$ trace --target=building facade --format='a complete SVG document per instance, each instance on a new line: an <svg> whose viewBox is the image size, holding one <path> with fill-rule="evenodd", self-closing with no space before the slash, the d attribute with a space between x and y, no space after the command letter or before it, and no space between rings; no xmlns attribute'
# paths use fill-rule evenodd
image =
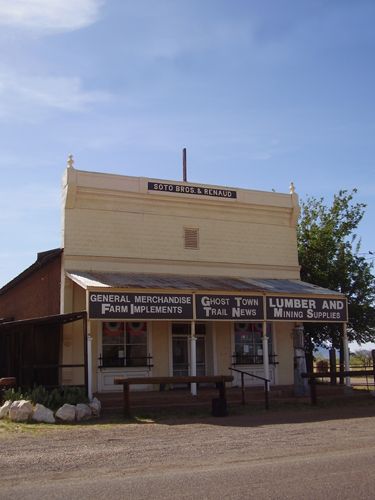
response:
<svg viewBox="0 0 375 500"><path fill-rule="evenodd" d="M59 322L28 321L32 318L49 317L60 314L60 293L61 263L62 249L55 249L38 253L36 261L27 269L0 289L0 378L11 376L16 378L19 386L31 386L38 384L49 386L57 385L59 381L59 373L58 366L60 362L62 335L62 328Z"/></svg>
<svg viewBox="0 0 375 500"><path fill-rule="evenodd" d="M346 323L346 302L342 295L300 281L296 235L296 227L299 211L298 198L292 185L290 193L285 194L163 180L79 171L70 160L63 179L63 253L61 271L61 313L88 311L88 354L89 392L118 390L112 380L117 376L221 375L230 373L229 368L239 368L270 379L276 385L294 384L298 332L303 321L332 321ZM64 326L62 355L64 364L79 363L83 356L82 331L72 323ZM65 367L61 376L62 385L81 383L75 371ZM257 380L248 378L248 384L256 384ZM234 385L239 382L235 371Z"/></svg>

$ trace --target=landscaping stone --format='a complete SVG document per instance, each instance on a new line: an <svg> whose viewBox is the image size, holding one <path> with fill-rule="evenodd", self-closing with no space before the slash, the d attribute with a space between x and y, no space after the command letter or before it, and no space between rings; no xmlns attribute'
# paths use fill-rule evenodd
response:
<svg viewBox="0 0 375 500"><path fill-rule="evenodd" d="M6 401L0 408L0 419L7 418L9 414L9 410L12 403L11 401Z"/></svg>
<svg viewBox="0 0 375 500"><path fill-rule="evenodd" d="M71 422L75 421L76 413L76 407L73 405L68 404L64 404L63 406L58 409L55 415L56 417L57 418L65 422Z"/></svg>
<svg viewBox="0 0 375 500"><path fill-rule="evenodd" d="M91 408L88 405L84 404L77 404L76 407L76 420L79 421L91 418L92 414Z"/></svg>
<svg viewBox="0 0 375 500"><path fill-rule="evenodd" d="M90 402L89 406L91 409L93 417L94 416L100 416L101 408L101 403L98 399L94 397L92 401Z"/></svg>
<svg viewBox="0 0 375 500"><path fill-rule="evenodd" d="M21 400L19 401L14 401L11 405L9 411L9 416L10 420L18 422L25 422L29 420L33 412L33 407L31 402L26 400Z"/></svg>
<svg viewBox="0 0 375 500"><path fill-rule="evenodd" d="M41 404L36 404L34 410L32 417L32 421L33 420L37 422L50 423L55 423L55 419L52 411Z"/></svg>

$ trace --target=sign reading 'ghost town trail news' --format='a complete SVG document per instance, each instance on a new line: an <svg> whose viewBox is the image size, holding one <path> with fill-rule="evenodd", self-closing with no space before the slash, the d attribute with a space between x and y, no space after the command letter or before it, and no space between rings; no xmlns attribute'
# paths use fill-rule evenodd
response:
<svg viewBox="0 0 375 500"><path fill-rule="evenodd" d="M225 295L196 295L196 317L200 320L229 320L246 321L263 320L264 318L263 307L263 296Z"/></svg>
<svg viewBox="0 0 375 500"><path fill-rule="evenodd" d="M347 322L347 314L346 299L304 298L296 297L268 296L266 299L267 309L266 311L268 320L274 320L309 321L325 323L326 322Z"/></svg>
<svg viewBox="0 0 375 500"><path fill-rule="evenodd" d="M159 294L145 293L89 292L89 317L93 319L151 319L155 320L170 319L177 320L182 319L191 320L193 316L192 294Z"/></svg>
<svg viewBox="0 0 375 500"><path fill-rule="evenodd" d="M148 191L156 191L173 193L195 195L233 199L237 199L237 193L235 190L231 190L219 188L208 188L199 186L189 185L182 185L178 184L164 183L148 182Z"/></svg>

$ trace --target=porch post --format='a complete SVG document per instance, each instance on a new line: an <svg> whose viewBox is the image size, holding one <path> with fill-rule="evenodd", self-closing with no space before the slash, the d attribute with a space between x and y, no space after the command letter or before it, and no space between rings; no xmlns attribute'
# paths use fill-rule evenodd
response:
<svg viewBox="0 0 375 500"><path fill-rule="evenodd" d="M344 368L345 372L350 370L350 365L349 350L347 332L347 323L343 323L343 339L344 359ZM350 376L346 376L345 379L345 385L349 387L351 386Z"/></svg>
<svg viewBox="0 0 375 500"><path fill-rule="evenodd" d="M91 323L89 320L87 323L87 388L88 396L89 400L92 400L93 396L92 387L92 344L91 327Z"/></svg>
<svg viewBox="0 0 375 500"><path fill-rule="evenodd" d="M191 344L190 355L191 353L190 366L190 375L192 376L196 376L196 344L195 327L195 323L194 319L191 323L191 335L190 340ZM191 383L191 394L194 396L198 395L197 394L197 384L195 383Z"/></svg>
<svg viewBox="0 0 375 500"><path fill-rule="evenodd" d="M269 380L270 379L269 360L268 346L267 327L267 322L263 320L262 325L262 336L263 350L262 348L263 354L263 355L264 377ZM268 390L270 390L269 382L267 385Z"/></svg>

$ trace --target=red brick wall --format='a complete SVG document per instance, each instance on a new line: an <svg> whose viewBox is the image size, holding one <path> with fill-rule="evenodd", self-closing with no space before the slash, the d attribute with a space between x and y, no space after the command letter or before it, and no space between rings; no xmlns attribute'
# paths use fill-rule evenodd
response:
<svg viewBox="0 0 375 500"><path fill-rule="evenodd" d="M0 294L0 318L7 318L11 317L17 320L49 315L60 314L60 292L61 270L61 255L58 255L38 269L35 270L27 276Z"/></svg>

